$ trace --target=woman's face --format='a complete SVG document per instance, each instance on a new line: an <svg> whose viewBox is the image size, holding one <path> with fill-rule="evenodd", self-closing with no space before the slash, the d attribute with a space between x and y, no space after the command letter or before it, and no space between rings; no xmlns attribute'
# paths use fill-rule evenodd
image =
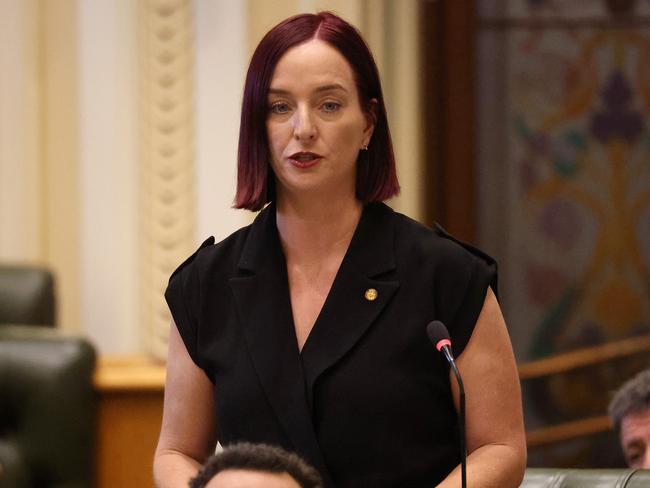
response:
<svg viewBox="0 0 650 488"><path fill-rule="evenodd" d="M325 191L329 195L351 192L354 196L356 179L356 162L359 150L369 142L374 128L371 117L361 109L353 71L343 56L335 49L321 40L313 40L289 49L281 58L276 67L271 81L268 99L267 131L273 167L277 180L278 193L286 192L296 194Z"/></svg>

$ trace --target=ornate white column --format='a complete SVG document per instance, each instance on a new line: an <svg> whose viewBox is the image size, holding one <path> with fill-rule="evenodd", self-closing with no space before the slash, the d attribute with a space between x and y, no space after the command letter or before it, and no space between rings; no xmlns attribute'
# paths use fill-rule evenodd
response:
<svg viewBox="0 0 650 488"><path fill-rule="evenodd" d="M140 164L142 180L140 210L141 318L148 348L156 356L162 358L166 355L170 316L163 294L171 271L189 255L195 244L195 203L193 157L194 108L193 103L193 2L189 0L140 0L139 36L140 44Z"/></svg>

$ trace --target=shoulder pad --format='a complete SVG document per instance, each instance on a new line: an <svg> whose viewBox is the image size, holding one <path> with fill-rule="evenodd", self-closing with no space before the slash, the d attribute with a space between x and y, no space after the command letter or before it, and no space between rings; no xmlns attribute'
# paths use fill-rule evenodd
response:
<svg viewBox="0 0 650 488"><path fill-rule="evenodd" d="M173 272L170 277L170 282L174 277L178 273L185 267L192 262L201 250L214 244L215 240L214 236L211 236L203 242L195 252L191 255L176 268Z"/></svg>
<svg viewBox="0 0 650 488"><path fill-rule="evenodd" d="M454 242L472 254L480 258L486 262L491 265L495 265L496 261L490 256L484 252L480 249L460 240L456 238L452 235L447 232L440 224L436 223L435 226L435 230L439 235L450 240Z"/></svg>

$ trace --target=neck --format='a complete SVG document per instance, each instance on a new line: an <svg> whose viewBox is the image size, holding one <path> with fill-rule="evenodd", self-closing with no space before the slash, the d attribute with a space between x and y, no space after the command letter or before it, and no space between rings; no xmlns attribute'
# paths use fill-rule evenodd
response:
<svg viewBox="0 0 650 488"><path fill-rule="evenodd" d="M277 226L282 245L288 260L294 261L298 260L304 262L317 261L332 253L345 253L358 223L362 210L362 203L356 199L353 195L348 198L325 199L294 199L288 196L279 194L277 200Z"/></svg>

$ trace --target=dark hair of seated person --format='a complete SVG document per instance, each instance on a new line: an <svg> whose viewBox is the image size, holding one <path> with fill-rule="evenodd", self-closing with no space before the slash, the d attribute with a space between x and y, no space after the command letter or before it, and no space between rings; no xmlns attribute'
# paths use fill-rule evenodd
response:
<svg viewBox="0 0 650 488"><path fill-rule="evenodd" d="M620 433L622 423L624 418L630 414L642 412L650 410L650 369L646 369L625 382L616 392L609 405L608 412L616 432Z"/></svg>
<svg viewBox="0 0 650 488"><path fill-rule="evenodd" d="M189 488L204 488L212 478L222 471L229 470L241 470L280 474L287 473L296 481L301 488L323 488L323 482L317 471L296 454L288 452L278 447L264 444L255 444L242 442L229 445L222 451L210 457L203 466L195 478L190 481Z"/></svg>

